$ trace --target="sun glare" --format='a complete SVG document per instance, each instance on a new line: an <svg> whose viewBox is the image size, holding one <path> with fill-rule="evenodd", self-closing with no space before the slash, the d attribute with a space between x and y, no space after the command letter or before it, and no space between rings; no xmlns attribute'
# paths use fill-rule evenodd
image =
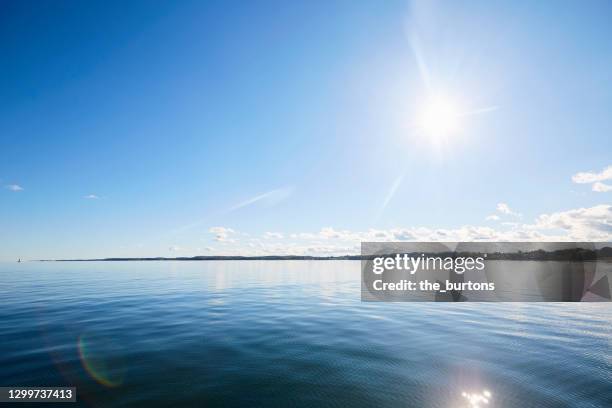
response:
<svg viewBox="0 0 612 408"><path fill-rule="evenodd" d="M438 95L428 99L419 117L420 127L427 135L434 137L445 137L453 135L460 131L460 122L461 114L455 102L451 99L445 96Z"/></svg>

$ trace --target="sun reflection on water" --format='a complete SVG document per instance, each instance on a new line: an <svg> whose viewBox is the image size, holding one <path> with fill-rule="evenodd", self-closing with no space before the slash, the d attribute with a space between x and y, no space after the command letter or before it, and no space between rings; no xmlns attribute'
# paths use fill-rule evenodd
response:
<svg viewBox="0 0 612 408"><path fill-rule="evenodd" d="M464 391L461 395L468 401L468 406L471 408L480 408L483 404L488 405L490 401L492 396L491 392L485 389L480 393L469 393Z"/></svg>

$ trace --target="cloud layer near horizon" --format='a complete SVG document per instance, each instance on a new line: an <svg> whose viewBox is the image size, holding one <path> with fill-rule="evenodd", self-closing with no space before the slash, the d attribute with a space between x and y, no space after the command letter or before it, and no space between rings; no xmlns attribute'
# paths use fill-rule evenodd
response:
<svg viewBox="0 0 612 408"><path fill-rule="evenodd" d="M314 232L299 232L287 234L273 233L268 232L255 237L224 227L213 227L208 231L215 235L215 240L221 244L214 252L219 255L333 255L356 254L360 252L360 243L370 241L441 241L454 242L477 241L607 241L612 239L612 205L602 204L587 208L580 208L540 215L531 223L513 223L502 225L503 228L469 225L449 229L422 227L416 227L385 229L369 229L365 231L352 231L326 227Z"/></svg>

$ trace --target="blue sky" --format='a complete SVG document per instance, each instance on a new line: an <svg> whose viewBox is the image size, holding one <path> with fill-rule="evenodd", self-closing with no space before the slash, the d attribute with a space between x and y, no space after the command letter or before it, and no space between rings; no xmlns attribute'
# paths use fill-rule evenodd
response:
<svg viewBox="0 0 612 408"><path fill-rule="evenodd" d="M338 253L354 251L360 240L383 239L573 239L606 240L612 237L612 169L612 79L611 2L466 2L345 1L271 2L137 1L126 2L16 1L0 5L0 185L0 259L258 253ZM454 121L453 129L435 127L450 118ZM436 129L423 123L425 115Z"/></svg>

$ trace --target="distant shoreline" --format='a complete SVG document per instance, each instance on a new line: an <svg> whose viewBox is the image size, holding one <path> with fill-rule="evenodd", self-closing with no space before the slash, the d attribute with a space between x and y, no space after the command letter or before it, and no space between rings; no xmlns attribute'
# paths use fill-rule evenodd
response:
<svg viewBox="0 0 612 408"><path fill-rule="evenodd" d="M346 255L344 256L205 256L183 257L153 257L131 258L110 258L88 259L66 259L34 260L37 262L72 262L117 261L216 261L239 260L360 260L364 257L360 255Z"/></svg>
<svg viewBox="0 0 612 408"><path fill-rule="evenodd" d="M33 260L37 262L98 262L135 261L195 261L264 260L269 261L282 260L366 260L381 256L392 257L396 255L394 252L389 254L361 255L319 256L285 255L253 256L204 256L182 257L148 257L126 258L121 257L82 259L47 259ZM498 252L486 254L488 260L521 260L544 261L579 261L612 260L612 248L606 247L597 250L579 248L550 251L539 250L523 252L502 253ZM431 254L442 257L465 257L483 255L477 252L436 252ZM418 256L422 253L409 253L410 256Z"/></svg>

